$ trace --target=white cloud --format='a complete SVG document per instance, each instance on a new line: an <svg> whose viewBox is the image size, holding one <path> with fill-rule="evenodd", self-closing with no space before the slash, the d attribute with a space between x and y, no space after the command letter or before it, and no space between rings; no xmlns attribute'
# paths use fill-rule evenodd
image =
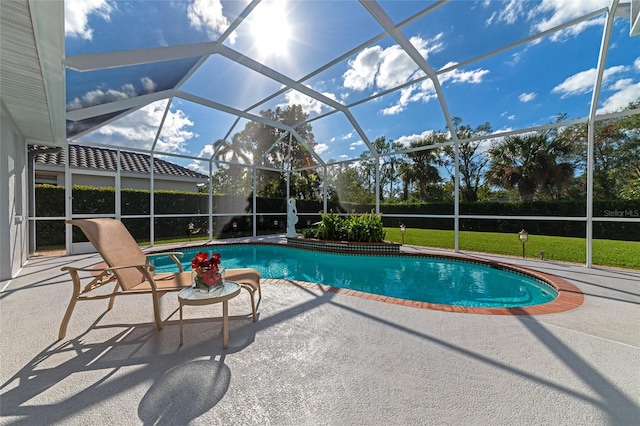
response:
<svg viewBox="0 0 640 426"><path fill-rule="evenodd" d="M580 72L569 77L560 84L553 88L551 92L554 93L560 94L562 98L587 93L591 91L596 80L597 74L597 70L594 68ZM604 70L603 76L603 85L612 79L616 74L629 70L624 66L615 66Z"/></svg>
<svg viewBox="0 0 640 426"><path fill-rule="evenodd" d="M499 3L499 10L494 12L491 16L486 22L486 25L490 25L496 22L504 22L508 24L514 24L524 13L525 9L525 2L518 0L511 0L507 3ZM485 2L483 6L488 6L492 4L491 2Z"/></svg>
<svg viewBox="0 0 640 426"><path fill-rule="evenodd" d="M638 57L634 62L633 67L634 65L634 68L638 71L640 71L640 57Z"/></svg>
<svg viewBox="0 0 640 426"><path fill-rule="evenodd" d="M353 147L361 146L365 145L363 140L358 140L358 141L351 143L350 146Z"/></svg>
<svg viewBox="0 0 640 426"><path fill-rule="evenodd" d="M310 97L302 93L292 89L285 94L286 103L278 105L283 108L285 108L290 105L301 105L304 112L308 114L314 113L319 115L323 110L325 108L330 108L325 103ZM334 94L328 92L324 92L321 94L337 102L339 102Z"/></svg>
<svg viewBox="0 0 640 426"><path fill-rule="evenodd" d="M208 161L196 160L192 160L186 167L191 170L207 175L209 174L209 165ZM206 144L197 157L205 158L209 159L213 153L213 148L212 144Z"/></svg>
<svg viewBox="0 0 640 426"><path fill-rule="evenodd" d="M509 120L515 120L516 116L515 114L509 114L508 111L505 111L499 115L502 117L506 117Z"/></svg>
<svg viewBox="0 0 640 426"><path fill-rule="evenodd" d="M409 56L399 45L394 45L384 50L382 55L379 71L376 77L376 84L378 88L383 90L390 89L416 78L425 74ZM444 34L440 33L428 40L420 37L411 37L410 41L423 58L428 59L429 54L440 51L444 48L444 44L442 40Z"/></svg>
<svg viewBox="0 0 640 426"><path fill-rule="evenodd" d="M418 84L406 87L400 90L400 97L396 104L381 110L382 115L396 115L403 111L410 103L419 102L426 103L437 97L434 85L431 79L427 79ZM457 69L444 73L438 76L440 84L450 82L454 84L459 83L477 84L482 82L483 78L490 71L477 68L476 70L464 71ZM447 68L456 64L454 63L448 63L442 68Z"/></svg>
<svg viewBox="0 0 640 426"><path fill-rule="evenodd" d="M353 132L351 132L347 134L342 137L341 139L345 140L349 139L353 137Z"/></svg>
<svg viewBox="0 0 640 426"><path fill-rule="evenodd" d="M601 114L615 112L623 109L627 107L629 103L633 102L640 99L640 83L633 83L632 79L620 79L613 84L611 88L615 93L611 96L602 102L602 107L597 110L597 114Z"/></svg>
<svg viewBox="0 0 640 426"><path fill-rule="evenodd" d="M514 130L514 128L512 127L503 127L499 129L497 129L492 133L496 135L498 135L497 134L510 132ZM496 138L492 139L495 140L495 139Z"/></svg>
<svg viewBox="0 0 640 426"><path fill-rule="evenodd" d="M556 27L569 21L583 16L599 9L610 5L610 0L571 1L563 0L542 0L536 7L530 8L530 2L519 0L511 0L506 4L499 2L483 3L483 6L498 4L498 10L492 14L486 22L486 26L500 23L513 24L521 24L525 19L531 22L531 31L537 33ZM576 36L589 27L602 25L605 18L603 16L598 18L582 22L557 32L550 36L551 41L563 41L572 36Z"/></svg>
<svg viewBox="0 0 640 426"><path fill-rule="evenodd" d="M519 96L519 100L522 102L526 103L531 101L535 99L537 95L536 94L535 92L530 92L532 93L523 93L520 95Z"/></svg>
<svg viewBox="0 0 640 426"><path fill-rule="evenodd" d="M384 49L378 45L365 49L348 63L349 68L343 75L344 87L360 91L373 87L384 90L392 88L404 83L415 77L418 73L422 73L417 65L399 45L394 45ZM443 34L439 33L431 39L424 39L420 37L411 37L410 42L426 60L431 53L441 51L444 47Z"/></svg>
<svg viewBox="0 0 640 426"><path fill-rule="evenodd" d="M105 91L98 89L88 92L81 98L76 97L67 104L67 110L69 111L96 105L127 99L136 95L132 85L125 85L119 90L110 89Z"/></svg>
<svg viewBox="0 0 640 426"><path fill-rule="evenodd" d="M609 0L576 1L556 0L543 0L538 6L529 11L528 17L534 22L533 29L538 32L544 31L585 15L603 7L607 7L611 4ZM570 36L574 36L579 34L590 26L602 26L605 18L603 17L579 23L556 33L550 39L554 41L561 41Z"/></svg>
<svg viewBox="0 0 640 426"><path fill-rule="evenodd" d="M418 69L416 64L400 46L396 45L385 49L380 61L378 72L375 80L377 89L390 89L409 81Z"/></svg>
<svg viewBox="0 0 640 426"><path fill-rule="evenodd" d="M478 68L473 70L467 71L462 71L459 69L455 69L451 71L444 73L439 76L439 80L441 84L450 81L453 83L465 83L476 84L481 83L484 76L489 73L489 70ZM447 68L456 64L451 62L446 64L443 68Z"/></svg>
<svg viewBox="0 0 640 426"><path fill-rule="evenodd" d="M92 40L93 31L88 25L88 15L95 14L109 22L109 15L114 7L105 0L65 0L64 4L65 12L65 36L76 37L88 40Z"/></svg>
<svg viewBox="0 0 640 426"><path fill-rule="evenodd" d="M349 61L349 69L343 74L344 83L344 87L360 91L372 86L375 80L375 76L377 73L381 59L382 48L378 45L370 48L366 48L357 55L355 59Z"/></svg>
<svg viewBox="0 0 640 426"><path fill-rule="evenodd" d="M128 146L133 145L137 148L150 149L155 138L160 123L166 107L167 101L158 101L144 107L139 110L103 127L99 128L96 132L100 135L120 141L125 140ZM161 134L156 147L158 151L169 153L184 152L186 143L198 135L186 129L195 125L182 110L173 110L167 114Z"/></svg>
<svg viewBox="0 0 640 426"><path fill-rule="evenodd" d="M189 5L187 9L187 13L191 26L199 30L204 28L208 36L212 40L217 40L222 33L229 27L229 22L223 13L223 8L220 0L194 0ZM228 39L231 44L235 44L236 35L235 31L230 34Z"/></svg>
<svg viewBox="0 0 640 426"><path fill-rule="evenodd" d="M396 104L382 110L381 111L383 115L396 115L403 111L411 103L421 101L425 103L432 99L436 99L436 92L431 80L429 79L419 84L407 87L400 90L400 98Z"/></svg>
<svg viewBox="0 0 640 426"><path fill-rule="evenodd" d="M151 78L147 77L143 77L141 80L144 90L148 93L153 93L157 89L157 85L155 83Z"/></svg>
<svg viewBox="0 0 640 426"><path fill-rule="evenodd" d="M324 143L318 143L318 144L314 146L313 150L318 154L321 154L329 149L328 145Z"/></svg>
<svg viewBox="0 0 640 426"><path fill-rule="evenodd" d="M407 147L409 146L411 142L418 140L426 139L427 138L431 136L434 132L433 130L426 130L420 134L414 134L410 135L402 136L396 139L395 142L397 142Z"/></svg>
<svg viewBox="0 0 640 426"><path fill-rule="evenodd" d="M96 89L88 92L80 98L76 97L67 104L67 110L69 111L107 103L131 98L139 95L132 83L129 83L122 86L119 90L113 89L104 90L100 89ZM148 77L142 77L141 82L146 94L154 92L157 86L153 80Z"/></svg>

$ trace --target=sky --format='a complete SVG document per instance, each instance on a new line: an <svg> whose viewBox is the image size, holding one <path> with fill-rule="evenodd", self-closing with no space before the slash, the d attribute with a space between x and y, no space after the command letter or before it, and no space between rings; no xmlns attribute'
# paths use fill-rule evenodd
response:
<svg viewBox="0 0 640 426"><path fill-rule="evenodd" d="M82 126L77 126L77 140L180 155L169 160L206 173L203 162L196 160L212 156L212 143L242 130L248 120L213 107L222 106L260 116L260 111L300 103L311 119L318 157L327 162L358 158L377 137L407 143L433 131L446 130L445 111L473 127L489 122L496 133L538 126L553 122L558 114L567 114L568 119L585 118L589 113L606 16L602 11L610 5L610 0L554 0L524 1L454 0L443 4L427 1L380 1L376 4L394 24L404 23L399 30L425 61L420 67L400 46L360 2L342 0L264 1L257 5L240 24L227 31L250 3L246 1L195 0L114 1L104 0L65 0L65 36L67 61L79 55L220 42L225 50L207 57L188 57L160 62L80 72L67 69L67 112L83 113L84 108L113 103L117 111L127 111L139 96L159 94L157 101L134 108L92 132L82 133ZM618 111L640 97L640 36L630 37L630 20L616 16L610 38L597 110L598 115ZM282 82L259 72L260 66L248 67L238 62L262 64L277 75L299 84L299 90L284 91ZM590 19L568 24L598 10ZM438 85L429 77L437 73ZM426 13L404 22L426 9ZM534 35L548 31L542 38ZM144 51L133 56L145 57Z"/></svg>

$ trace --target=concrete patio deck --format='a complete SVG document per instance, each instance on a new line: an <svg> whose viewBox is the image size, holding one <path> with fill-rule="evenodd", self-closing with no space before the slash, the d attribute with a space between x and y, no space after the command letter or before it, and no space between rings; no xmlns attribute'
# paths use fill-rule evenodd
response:
<svg viewBox="0 0 640 426"><path fill-rule="evenodd" d="M107 301L78 303L65 339L56 343L58 328L71 294L70 276L59 269L68 264L86 268L102 261L96 254L31 258L16 279L0 283L0 323L0 424L15 425L62 424L157 425L429 425L433 424L620 425L638 424L640 417L640 271L599 268L588 269L579 265L472 254L477 257L520 265L564 278L584 292L585 302L577 309L551 314L527 316L499 316L446 312L385 303L277 280L264 280L258 322L251 322L249 297L245 292L230 301L230 348L221 349L221 305L186 308L184 346L180 347L176 293L162 297L163 331L154 327L151 300L148 295L119 297L113 310L106 312ZM404 246L407 251L424 249Z"/></svg>

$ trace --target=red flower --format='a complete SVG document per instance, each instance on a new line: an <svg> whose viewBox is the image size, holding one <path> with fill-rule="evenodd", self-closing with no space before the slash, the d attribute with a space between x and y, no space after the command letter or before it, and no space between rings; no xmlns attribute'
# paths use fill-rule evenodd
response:
<svg viewBox="0 0 640 426"><path fill-rule="evenodd" d="M191 263L192 269L196 270L201 268L202 267L210 266L209 265L209 261L207 253L199 252L198 253L192 260Z"/></svg>
<svg viewBox="0 0 640 426"><path fill-rule="evenodd" d="M202 252L198 252L196 256L191 261L192 270L196 273L197 277L201 277L206 284L211 285L215 285L221 280L220 275L218 272L221 257L219 253L215 253L209 258L207 253Z"/></svg>
<svg viewBox="0 0 640 426"><path fill-rule="evenodd" d="M212 254L210 259L209 260L209 266L213 268L217 269L217 268L221 261L220 260L221 256L219 253L216 253Z"/></svg>

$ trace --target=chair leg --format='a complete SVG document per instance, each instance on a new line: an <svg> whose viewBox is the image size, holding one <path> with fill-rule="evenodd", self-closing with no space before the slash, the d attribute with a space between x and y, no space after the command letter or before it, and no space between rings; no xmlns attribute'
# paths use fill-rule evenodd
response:
<svg viewBox="0 0 640 426"><path fill-rule="evenodd" d="M67 308L60 327L59 331L58 340L62 340L66 335L67 327L76 304L80 294L80 279L77 271L69 270L71 276L73 287L73 292L69 304ZM66 270L64 267L62 270Z"/></svg>
<svg viewBox="0 0 640 426"><path fill-rule="evenodd" d="M68 305L59 330L58 340L62 340L66 335L67 327L74 309L77 301L75 293Z"/></svg>
<svg viewBox="0 0 640 426"><path fill-rule="evenodd" d="M247 290L250 295L251 300L252 314L253 318L253 322L256 322L257 319L256 312L255 295L254 297L255 291L252 286L251 286L247 284L241 284L241 287Z"/></svg>

